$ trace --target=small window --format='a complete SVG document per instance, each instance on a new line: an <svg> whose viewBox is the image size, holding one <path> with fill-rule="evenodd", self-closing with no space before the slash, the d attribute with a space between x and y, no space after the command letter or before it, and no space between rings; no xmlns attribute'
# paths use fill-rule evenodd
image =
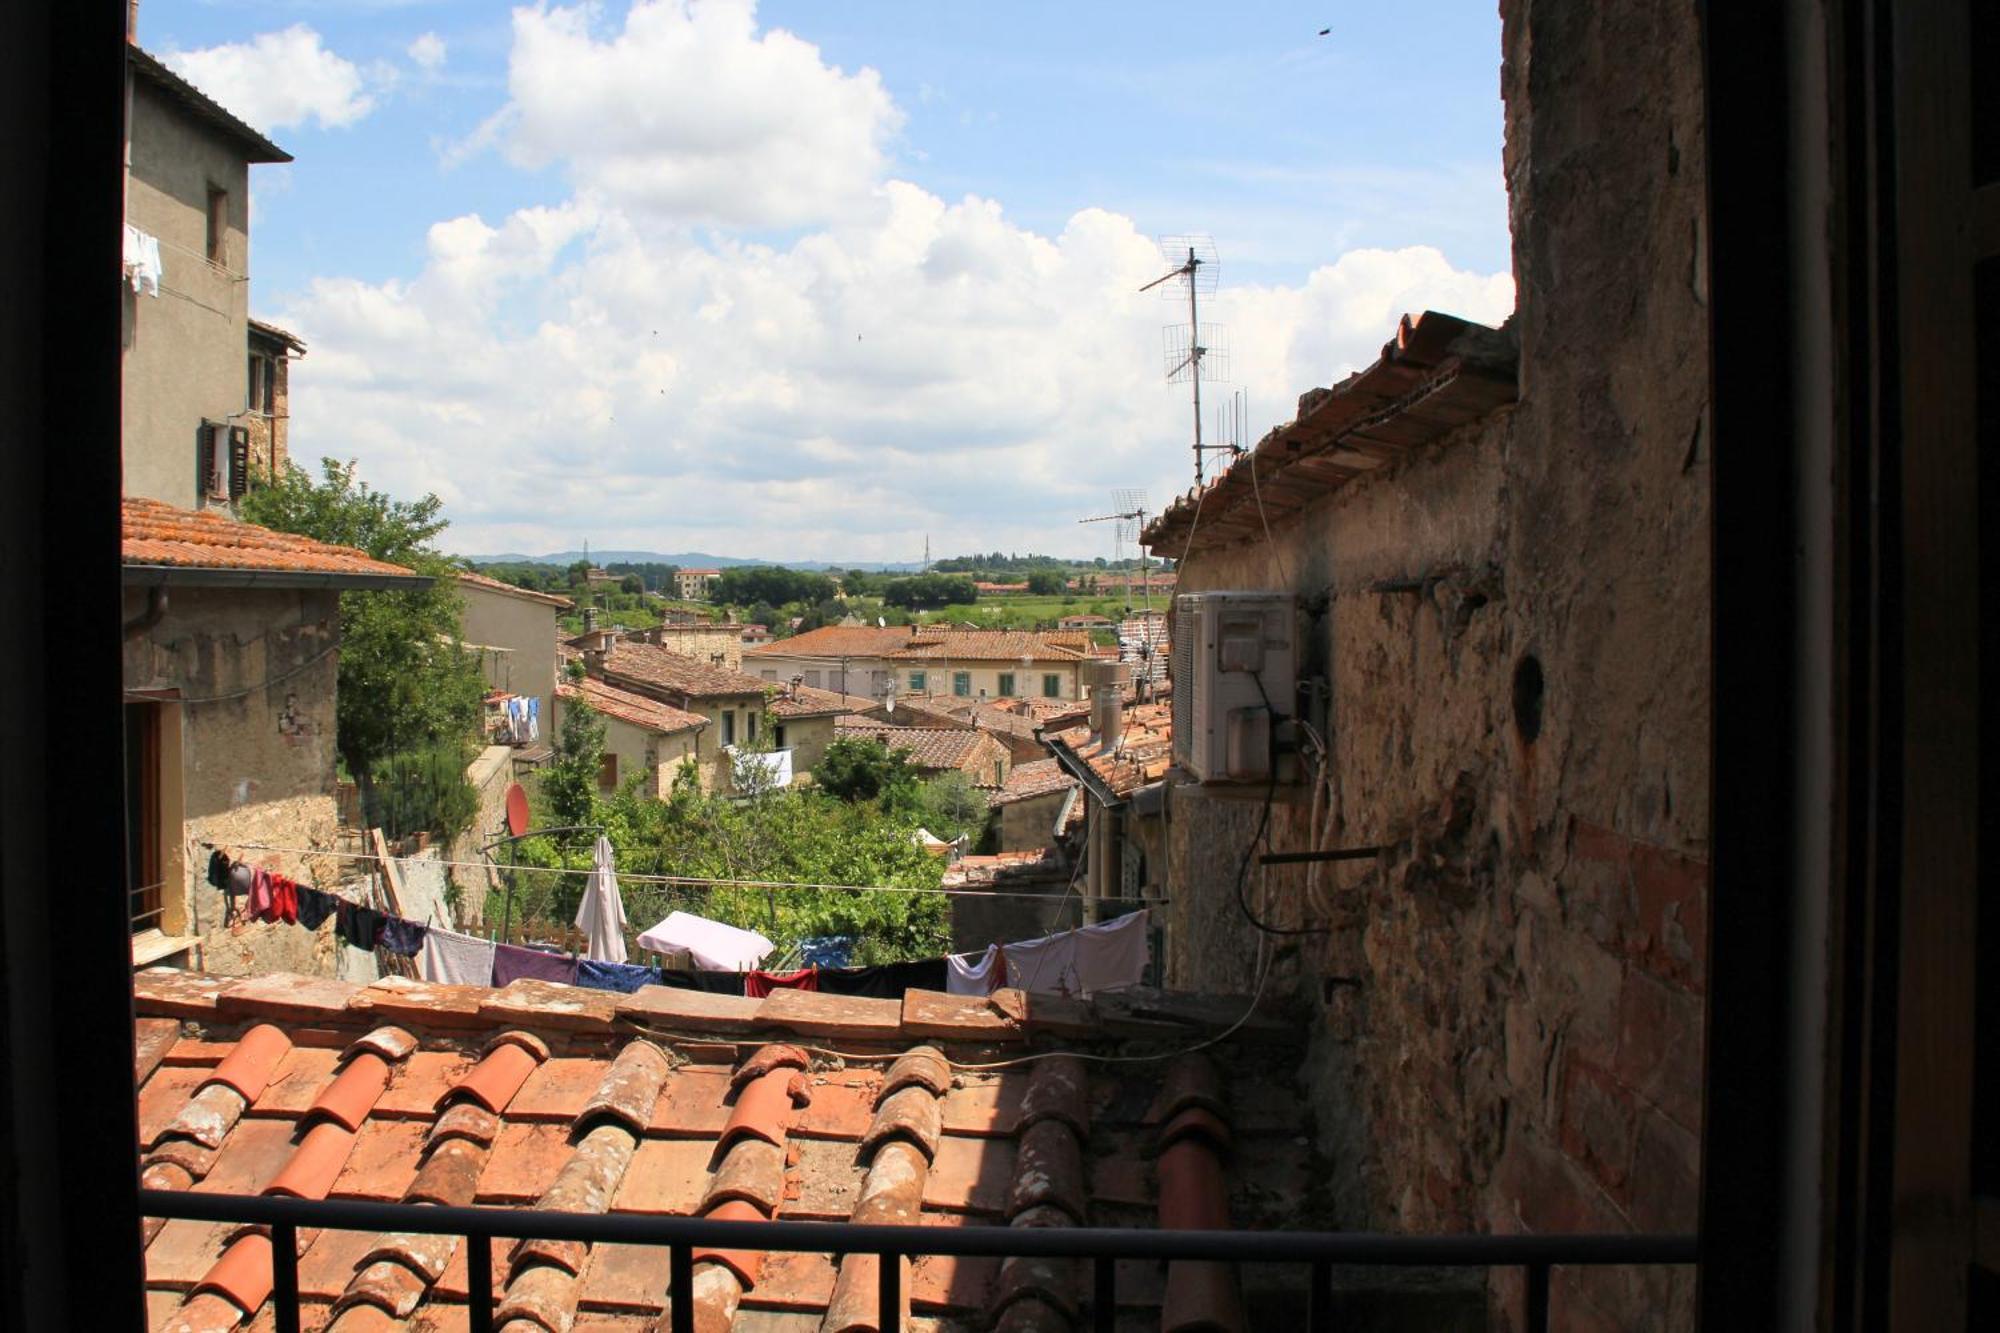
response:
<svg viewBox="0 0 2000 1333"><path fill-rule="evenodd" d="M1044 674L1042 684L1043 696L1047 698L1062 698L1062 684L1060 674Z"/></svg>
<svg viewBox="0 0 2000 1333"><path fill-rule="evenodd" d="M207 260L220 266L226 263L225 246L229 207L229 195L227 190L212 185L208 188L205 245Z"/></svg>
<svg viewBox="0 0 2000 1333"><path fill-rule="evenodd" d="M746 734L748 741L754 743L758 737L759 715L754 712L748 712L746 716Z"/></svg>
<svg viewBox="0 0 2000 1333"><path fill-rule="evenodd" d="M615 793L618 786L618 756L614 753L604 753L601 758L598 784L601 792L608 794Z"/></svg>
<svg viewBox="0 0 2000 1333"><path fill-rule="evenodd" d="M1000 697L1012 697L1016 694L1015 685L1016 676L1012 673L1000 673L998 677L998 693Z"/></svg>
<svg viewBox="0 0 2000 1333"><path fill-rule="evenodd" d="M922 671L912 671L909 675L909 688L911 692L922 693L926 691L927 685L926 673Z"/></svg>
<svg viewBox="0 0 2000 1333"><path fill-rule="evenodd" d="M734 745L736 737L736 713L732 710L724 710L722 717L722 742L725 746Z"/></svg>
<svg viewBox="0 0 2000 1333"><path fill-rule="evenodd" d="M252 353L248 358L246 405L250 411L269 411L265 406L265 390L267 366L266 358Z"/></svg>
<svg viewBox="0 0 2000 1333"><path fill-rule="evenodd" d="M786 728L784 724L777 724L774 729L774 744L776 748L781 749L785 748L787 743Z"/></svg>
<svg viewBox="0 0 2000 1333"><path fill-rule="evenodd" d="M958 697L969 697L971 693L971 673L967 671L958 671L953 673L953 694Z"/></svg>

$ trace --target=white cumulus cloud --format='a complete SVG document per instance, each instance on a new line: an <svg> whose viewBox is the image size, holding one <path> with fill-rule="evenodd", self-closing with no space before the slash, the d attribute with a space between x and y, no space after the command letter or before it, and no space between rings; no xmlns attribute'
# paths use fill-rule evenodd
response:
<svg viewBox="0 0 2000 1333"><path fill-rule="evenodd" d="M883 171L884 143L902 124L901 114L871 68L849 74L824 62L815 46L783 30L758 31L753 0L638 0L614 33L594 30L595 8L517 8L509 67L509 102L496 119L512 159L531 168L561 161L578 187L623 207L677 220L758 225L811 223L850 212L865 201Z"/></svg>
<svg viewBox="0 0 2000 1333"><path fill-rule="evenodd" d="M426 70L436 70L444 65L447 55L446 42L436 32L425 32L413 40L407 49L407 55L418 66Z"/></svg>
<svg viewBox="0 0 2000 1333"><path fill-rule="evenodd" d="M374 106L361 69L326 47L319 33L302 23L280 31L260 34L248 41L164 54L165 63L248 123L264 130L277 130L315 120L323 127L347 126L365 116Z"/></svg>

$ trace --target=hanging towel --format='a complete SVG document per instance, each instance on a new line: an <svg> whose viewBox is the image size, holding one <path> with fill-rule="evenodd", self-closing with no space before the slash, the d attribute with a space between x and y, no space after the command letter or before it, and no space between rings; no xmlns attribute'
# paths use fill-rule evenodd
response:
<svg viewBox="0 0 2000 1333"><path fill-rule="evenodd" d="M943 957L925 960L859 968L821 969L819 973L819 990L827 993L899 999L909 990L945 991L947 987L947 963Z"/></svg>
<svg viewBox="0 0 2000 1333"><path fill-rule="evenodd" d="M589 959L578 959L576 983L580 986L630 994L645 985L661 983L661 973L658 968L634 964L605 962Z"/></svg>
<svg viewBox="0 0 2000 1333"><path fill-rule="evenodd" d="M292 925L298 923L298 885L287 876L274 873L271 877L271 920Z"/></svg>
<svg viewBox="0 0 2000 1333"><path fill-rule="evenodd" d="M789 974L777 974L760 971L751 971L745 975L744 994L752 998L761 998L769 995L773 989L793 989L807 991L819 990L817 968L809 966Z"/></svg>
<svg viewBox="0 0 2000 1333"><path fill-rule="evenodd" d="M1084 997L1097 991L1125 988L1142 982L1149 955L1146 910L1102 922L1003 947L1010 985L1029 991Z"/></svg>
<svg viewBox="0 0 2000 1333"><path fill-rule="evenodd" d="M317 930L327 918L335 913L340 901L337 897L308 886L300 886L298 890L298 924L309 929Z"/></svg>
<svg viewBox="0 0 2000 1333"><path fill-rule="evenodd" d="M516 980L531 979L574 985L577 981L577 960L569 956L508 944L497 944L495 948L491 985L503 987Z"/></svg>
<svg viewBox="0 0 2000 1333"><path fill-rule="evenodd" d="M741 929L689 913L676 911L638 937L641 949L664 953L685 949L695 962L711 969L744 971L755 967L773 948L772 942L759 932Z"/></svg>
<svg viewBox="0 0 2000 1333"><path fill-rule="evenodd" d="M336 931L340 938L352 947L368 951L377 948L384 918L382 913L355 903L343 901L336 910Z"/></svg>
<svg viewBox="0 0 2000 1333"><path fill-rule="evenodd" d="M1074 932L1078 938L1076 968L1085 994L1125 988L1143 983L1150 956L1149 909L1141 909L1111 920L1084 927Z"/></svg>
<svg viewBox="0 0 2000 1333"><path fill-rule="evenodd" d="M256 921L268 921L272 919L275 889L270 871L259 868L252 871L249 895L246 905L247 916Z"/></svg>
<svg viewBox="0 0 2000 1333"><path fill-rule="evenodd" d="M539 697L528 697L527 702L527 714L528 742L534 743L539 741Z"/></svg>
<svg viewBox="0 0 2000 1333"><path fill-rule="evenodd" d="M378 943L380 948L390 953L405 957L413 957L422 950L428 930L426 925L388 914L384 919Z"/></svg>
<svg viewBox="0 0 2000 1333"><path fill-rule="evenodd" d="M160 279L163 275L159 242L157 238L129 224L124 227L123 264L126 275L134 291L158 297Z"/></svg>
<svg viewBox="0 0 2000 1333"><path fill-rule="evenodd" d="M587 939L586 957L608 963L624 963L628 957L625 941L626 917L615 874L613 850L607 837L600 834L596 840L594 851L594 866L587 879L575 924Z"/></svg>
<svg viewBox="0 0 2000 1333"><path fill-rule="evenodd" d="M945 960L948 972L945 989L948 993L966 995L988 995L1006 977L1006 962L998 945L989 945L982 955L969 954L948 956Z"/></svg>
<svg viewBox="0 0 2000 1333"><path fill-rule="evenodd" d="M240 863L231 866L228 884L225 890L226 899L224 925L230 924L248 915L248 896L254 887L255 872L250 866ZM244 906L239 909L237 902L238 897L246 899Z"/></svg>
<svg viewBox="0 0 2000 1333"><path fill-rule="evenodd" d="M744 973L730 970L699 969L695 970L673 969L660 969L659 984L679 989L693 990L741 997L746 993Z"/></svg>
<svg viewBox="0 0 2000 1333"><path fill-rule="evenodd" d="M420 973L426 981L448 984L490 985L494 969L495 944L489 940L439 928L430 928L424 938L420 956Z"/></svg>

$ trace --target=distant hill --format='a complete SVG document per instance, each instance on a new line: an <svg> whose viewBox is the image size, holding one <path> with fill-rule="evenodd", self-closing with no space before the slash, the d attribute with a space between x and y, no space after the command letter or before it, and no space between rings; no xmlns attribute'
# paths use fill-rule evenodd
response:
<svg viewBox="0 0 2000 1333"><path fill-rule="evenodd" d="M642 564L647 563L670 564L686 568L723 568L762 565L780 565L799 570L859 569L871 571L912 572L921 569L921 562L886 563L875 561L790 561L736 558L696 552L668 553L608 549L590 551L588 558L599 567L619 563ZM574 550L538 555L512 553L492 555L468 555L463 558L476 564L527 563L566 566L586 557L584 552Z"/></svg>

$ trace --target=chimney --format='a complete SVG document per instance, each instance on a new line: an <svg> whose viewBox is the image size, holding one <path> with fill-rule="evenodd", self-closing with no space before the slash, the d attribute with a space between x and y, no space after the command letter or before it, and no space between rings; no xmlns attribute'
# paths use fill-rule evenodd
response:
<svg viewBox="0 0 2000 1333"><path fill-rule="evenodd" d="M582 653L586 676L596 678L602 678L608 654L602 640L595 640L594 646L585 648Z"/></svg>
<svg viewBox="0 0 2000 1333"><path fill-rule="evenodd" d="M1100 753L1112 753L1118 748L1122 735L1122 685L1125 672L1123 664L1109 661L1098 661L1087 664L1086 668L1090 691L1091 718L1092 730L1098 735Z"/></svg>
<svg viewBox="0 0 2000 1333"><path fill-rule="evenodd" d="M585 633L590 633L596 630L597 612L595 607L587 606L583 610L583 627Z"/></svg>

